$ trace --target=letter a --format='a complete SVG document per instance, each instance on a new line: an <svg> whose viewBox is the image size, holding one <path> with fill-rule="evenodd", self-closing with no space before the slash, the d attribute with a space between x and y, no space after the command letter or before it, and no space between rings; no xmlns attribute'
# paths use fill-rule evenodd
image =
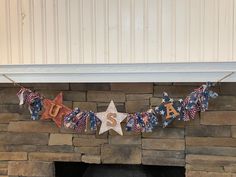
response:
<svg viewBox="0 0 236 177"><path fill-rule="evenodd" d="M173 103L168 103L164 105L166 108L166 113L167 111L166 118L167 119L169 119L173 116L171 115L175 115L175 117L179 115L179 114L175 109L173 106Z"/></svg>

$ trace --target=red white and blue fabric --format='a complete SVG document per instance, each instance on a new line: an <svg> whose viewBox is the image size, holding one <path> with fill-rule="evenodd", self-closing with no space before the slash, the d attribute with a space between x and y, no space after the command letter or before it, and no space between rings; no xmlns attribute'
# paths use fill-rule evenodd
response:
<svg viewBox="0 0 236 177"><path fill-rule="evenodd" d="M19 92L17 94L18 97L20 102L19 104L22 105L26 103L28 106L29 111L30 111L32 121L33 120L38 120L39 118L40 111L41 111L43 106L42 102L42 98L40 94L29 89L23 88L21 88Z"/></svg>
<svg viewBox="0 0 236 177"><path fill-rule="evenodd" d="M169 96L165 91L163 94L163 97L162 102L159 106L158 105L155 109L156 112L161 115L162 119L162 124L163 128L164 128L170 125L176 118L179 119L182 115L181 116L182 112L182 104L183 100L181 99L177 101L175 101L171 98ZM170 103L172 103L172 106L178 114L178 116L177 116L171 112L170 114L170 118L167 118L167 114L168 110L167 111L166 105Z"/></svg>
<svg viewBox="0 0 236 177"><path fill-rule="evenodd" d="M146 112L138 112L133 114L129 114L127 117L127 121L126 128L127 131L133 131L138 133L139 132L152 132L155 126L156 127L158 124L158 120L156 116L153 111L150 110Z"/></svg>
<svg viewBox="0 0 236 177"><path fill-rule="evenodd" d="M73 111L64 117L64 125L66 128L70 128L73 129L78 132L82 132L87 131L87 127L89 123L90 129L92 131L98 130L97 129L97 125L100 124L100 120L96 117L94 113L90 111L80 111L80 109L79 108L75 108Z"/></svg>
<svg viewBox="0 0 236 177"><path fill-rule="evenodd" d="M183 107L182 111L183 111L181 119L182 119L185 121L189 121L190 119L194 119L197 113L197 112L201 111L202 112L206 111L208 109L209 99L211 98L215 98L219 95L218 94L208 89L213 85L211 83L207 83L196 89L188 96L187 96L183 102Z"/></svg>

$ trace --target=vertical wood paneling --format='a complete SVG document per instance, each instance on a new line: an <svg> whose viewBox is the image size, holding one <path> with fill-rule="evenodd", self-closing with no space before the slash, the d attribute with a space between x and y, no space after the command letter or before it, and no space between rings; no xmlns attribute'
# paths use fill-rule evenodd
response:
<svg viewBox="0 0 236 177"><path fill-rule="evenodd" d="M107 54L106 51L106 45L107 41L106 39L108 35L106 32L106 0L97 0L96 3L96 11L95 15L96 17L96 22L95 26L96 26L95 34L96 40L95 39L96 52L96 56L97 63L106 63Z"/></svg>
<svg viewBox="0 0 236 177"><path fill-rule="evenodd" d="M173 17L175 15L174 4L173 0L163 0L162 3L162 61L165 62L174 62L175 60L175 55L174 46L173 44L175 40L174 39L175 37L173 33L173 28L175 28L173 20L174 20Z"/></svg>
<svg viewBox="0 0 236 177"><path fill-rule="evenodd" d="M34 33L34 53L35 63L38 64L44 63L44 57L43 37L43 30L44 32L43 23L43 5L42 1L34 0L33 2L34 16L33 14L34 20L34 25L33 23Z"/></svg>
<svg viewBox="0 0 236 177"><path fill-rule="evenodd" d="M232 38L233 42L232 40L233 46L232 52L233 60L236 60L236 0L234 0L233 3L233 7L234 11L233 16L234 14L233 19L233 36Z"/></svg>
<svg viewBox="0 0 236 177"><path fill-rule="evenodd" d="M70 0L70 19L69 17L70 23L70 31L71 37L70 35L71 41L71 62L75 64L80 57L80 29L81 31L80 22L80 10L78 10L80 6L80 2L77 0Z"/></svg>
<svg viewBox="0 0 236 177"><path fill-rule="evenodd" d="M9 64L12 64L23 63L22 58L22 45L20 39L20 33L21 35L20 28L21 18L19 2L21 1L13 0L9 0L9 22L10 20L9 25L10 29L9 30L9 36L10 48L11 58L9 58Z"/></svg>
<svg viewBox="0 0 236 177"><path fill-rule="evenodd" d="M16 0L0 0L0 64L40 64L59 63L63 64L72 63L77 63L81 64L88 63L143 63L180 62L195 62L200 61L205 62L214 61L236 61L236 0L122 0Z"/></svg>
<svg viewBox="0 0 236 177"><path fill-rule="evenodd" d="M131 58L131 44L130 46L131 40L130 41L131 31L131 10L130 12L131 4L131 0L121 0L121 20L121 34L120 38L121 44L121 55L122 63L128 63Z"/></svg>
<svg viewBox="0 0 236 177"><path fill-rule="evenodd" d="M161 4L161 0L150 0L148 1L147 12L147 32L146 30L147 36L147 56L148 62L155 62L157 58L159 60L160 60L158 52L160 52L161 51L157 49L159 49L161 44L159 42L160 40L158 39L161 32L159 26L160 24L158 23L160 19L160 13L161 7L160 9Z"/></svg>
<svg viewBox="0 0 236 177"><path fill-rule="evenodd" d="M219 0L219 32L218 57L220 59L225 58L225 60L231 60L232 58L232 47L233 29L233 0L228 0L226 4L224 0Z"/></svg>
<svg viewBox="0 0 236 177"><path fill-rule="evenodd" d="M21 28L22 34L22 55L23 63L30 64L30 63L34 63L33 61L33 57L32 53L33 49L32 42L32 27L31 25L32 21L31 16L32 18L31 7L31 2L33 1L27 0L22 0L21 5L21 23L20 23L22 30Z"/></svg>
<svg viewBox="0 0 236 177"><path fill-rule="evenodd" d="M0 17L2 17L0 21L0 34L6 34L1 36L0 45L0 64L4 64L8 59L8 35L7 37L8 31L8 15L7 0L1 0L0 3Z"/></svg>
<svg viewBox="0 0 236 177"><path fill-rule="evenodd" d="M55 9L54 2L56 0L49 0L51 1L46 0L46 19L45 23L46 27L46 37L47 55L47 64L50 64L57 63L56 60L55 56L56 56L56 45L55 22Z"/></svg>
<svg viewBox="0 0 236 177"><path fill-rule="evenodd" d="M176 38L175 42L176 48L176 60L182 62L187 60L188 62L189 56L189 16L189 0L177 0L176 3Z"/></svg>
<svg viewBox="0 0 236 177"><path fill-rule="evenodd" d="M145 62L145 56L144 51L145 53L145 48L144 43L145 45L144 33L145 35L144 28L144 1L142 0L135 0L134 11L135 18L134 21L135 35L134 33L135 43L135 49L134 47L135 53L135 60L138 64L139 63Z"/></svg>
<svg viewBox="0 0 236 177"><path fill-rule="evenodd" d="M119 26L119 21L118 17L119 11L118 12L119 6L119 0L109 0L109 15L108 15L109 20L108 24L109 22L109 63L118 63L119 57L119 30L118 32Z"/></svg>
<svg viewBox="0 0 236 177"><path fill-rule="evenodd" d="M93 8L93 0L83 0L83 20L83 36L84 60L83 62L86 63L92 63L93 61L93 42L93 35L92 37L93 31L93 17L92 12Z"/></svg>
<svg viewBox="0 0 236 177"><path fill-rule="evenodd" d="M58 13L58 23L57 21L58 27L58 43L59 59L58 57L59 63L63 63L63 62L67 61L68 64L69 53L68 44L68 27L67 23L68 7L68 1L66 0L58 0L58 9L57 7Z"/></svg>
<svg viewBox="0 0 236 177"><path fill-rule="evenodd" d="M202 2L203 4L203 0L191 0L190 3L190 22L189 26L190 26L189 30L190 34L189 39L189 57L190 61L195 62L199 61L201 58L201 39L202 35L201 31L202 25L202 20L201 16L204 15L200 12L203 10L201 4ZM192 23L193 22L195 23Z"/></svg>
<svg viewBox="0 0 236 177"><path fill-rule="evenodd" d="M218 61L218 53L219 29L219 0L207 0L205 1L204 20L204 60Z"/></svg>

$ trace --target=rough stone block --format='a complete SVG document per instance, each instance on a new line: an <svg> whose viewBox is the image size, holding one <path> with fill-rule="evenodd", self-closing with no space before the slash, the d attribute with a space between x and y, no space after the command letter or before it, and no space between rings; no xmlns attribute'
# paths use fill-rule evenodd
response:
<svg viewBox="0 0 236 177"><path fill-rule="evenodd" d="M234 82L230 83L221 83L220 88L220 93L219 91L220 95L235 95L236 97L235 87L236 89L236 83Z"/></svg>
<svg viewBox="0 0 236 177"><path fill-rule="evenodd" d="M107 164L141 164L141 150L140 146L134 145L119 146L117 145L103 145L101 149L101 155L102 163Z"/></svg>
<svg viewBox="0 0 236 177"><path fill-rule="evenodd" d="M176 86L172 85L174 86L154 86L154 96L157 97L161 97L163 96L163 92L167 92L170 97L186 97L186 95L187 95L193 91L197 88L196 86L186 85L174 85Z"/></svg>
<svg viewBox="0 0 236 177"><path fill-rule="evenodd" d="M75 147L74 150L76 152L78 152L82 154L91 155L99 155L101 152L101 148L99 147Z"/></svg>
<svg viewBox="0 0 236 177"><path fill-rule="evenodd" d="M141 144L141 136L109 136L109 144L115 144L126 145L130 145L135 144L133 145L137 144L135 145Z"/></svg>
<svg viewBox="0 0 236 177"><path fill-rule="evenodd" d="M186 157L186 163L189 164L193 165L197 164L208 165L225 166L233 164L236 164L236 157L224 156L207 155L191 155L187 154Z"/></svg>
<svg viewBox="0 0 236 177"><path fill-rule="evenodd" d="M8 130L8 124L0 124L0 132L7 132Z"/></svg>
<svg viewBox="0 0 236 177"><path fill-rule="evenodd" d="M224 172L224 170L223 166L208 165L194 164L191 165L187 164L186 166L186 170L189 171L201 171L216 172Z"/></svg>
<svg viewBox="0 0 236 177"><path fill-rule="evenodd" d="M168 150L164 151L150 150L142 150L142 156L144 157L148 157L146 158L151 157L149 158L154 157L158 159L159 158L169 158L184 159L185 157L185 152L183 151L172 151Z"/></svg>
<svg viewBox="0 0 236 177"><path fill-rule="evenodd" d="M4 144L25 145L46 145L48 144L48 140L49 138L47 133L0 133L0 144Z"/></svg>
<svg viewBox="0 0 236 177"><path fill-rule="evenodd" d="M37 146L36 148L36 152L67 152L65 153L70 152L74 152L74 147L70 145L53 145L49 146Z"/></svg>
<svg viewBox="0 0 236 177"><path fill-rule="evenodd" d="M218 147L216 146L225 147L236 147L236 139L232 138L221 138L205 137L186 137L186 146L214 146Z"/></svg>
<svg viewBox="0 0 236 177"><path fill-rule="evenodd" d="M0 147L0 151L5 152L5 151L10 152L32 152L37 150L37 146L35 145L1 145Z"/></svg>
<svg viewBox="0 0 236 177"><path fill-rule="evenodd" d="M0 89L0 104L19 104L19 100L17 96L16 97L16 93L20 90L17 88L3 88L5 89Z"/></svg>
<svg viewBox="0 0 236 177"><path fill-rule="evenodd" d="M118 102L125 102L125 94L122 92L118 92L102 91L88 91L87 96L87 101L102 102L110 102L112 99L115 103Z"/></svg>
<svg viewBox="0 0 236 177"><path fill-rule="evenodd" d="M142 159L142 164L145 165L152 165L167 166L180 166L184 167L185 165L185 161L184 159L168 158L161 158L153 156L149 157L150 156L146 157L148 156L143 156Z"/></svg>
<svg viewBox="0 0 236 177"><path fill-rule="evenodd" d="M27 109L26 106L22 106L22 107L18 105L8 104L10 105L0 105L0 112L3 113L17 113L22 115L23 114L28 116L28 118L30 118L29 113L28 107Z"/></svg>
<svg viewBox="0 0 236 177"><path fill-rule="evenodd" d="M77 133L74 129L68 128L62 126L59 130L62 135L62 133L71 134L77 134Z"/></svg>
<svg viewBox="0 0 236 177"><path fill-rule="evenodd" d="M211 155L228 156L235 156L236 158L236 148L234 147L235 148L229 147L216 147L208 146L210 147L200 146L202 147L196 146L187 146L186 149L186 153L189 154L194 154Z"/></svg>
<svg viewBox="0 0 236 177"><path fill-rule="evenodd" d="M27 153L25 152L0 152L0 160L27 160Z"/></svg>
<svg viewBox="0 0 236 177"><path fill-rule="evenodd" d="M208 111L201 114L201 119L200 123L204 125L236 125L236 111Z"/></svg>
<svg viewBox="0 0 236 177"><path fill-rule="evenodd" d="M97 112L97 104L93 102L73 102L73 108L78 107L81 109L79 110L85 110L90 111Z"/></svg>
<svg viewBox="0 0 236 177"><path fill-rule="evenodd" d="M147 138L158 138L158 139L162 138L166 139L166 138L170 139L174 138L172 139L179 139L184 138L184 129L178 128L155 128L153 132L149 133L142 133L142 137Z"/></svg>
<svg viewBox="0 0 236 177"><path fill-rule="evenodd" d="M8 123L12 121L24 120L23 116L17 113L0 113L0 123Z"/></svg>
<svg viewBox="0 0 236 177"><path fill-rule="evenodd" d="M181 139L142 139L142 148L145 149L162 150L185 150L185 141Z"/></svg>
<svg viewBox="0 0 236 177"><path fill-rule="evenodd" d="M235 138L236 138L236 126L232 126L231 129L232 133L232 137Z"/></svg>
<svg viewBox="0 0 236 177"><path fill-rule="evenodd" d="M153 84L151 83L131 83L133 84L125 83L115 83L111 84L111 90L117 91L121 91L127 93L153 93Z"/></svg>
<svg viewBox="0 0 236 177"><path fill-rule="evenodd" d="M127 101L125 104L126 112L132 113L137 112L141 112L146 111L148 110L150 106L149 105L149 100L141 100L137 101Z"/></svg>
<svg viewBox="0 0 236 177"><path fill-rule="evenodd" d="M232 164L228 166L224 166L225 173L226 172L236 173L236 164Z"/></svg>
<svg viewBox="0 0 236 177"><path fill-rule="evenodd" d="M203 125L201 126L196 126L198 127L192 126L187 126L185 132L186 136L197 137L230 137L231 135L231 131L229 126L209 126Z"/></svg>
<svg viewBox="0 0 236 177"><path fill-rule="evenodd" d="M82 147L86 146L84 147L91 146L89 147L99 146L108 142L108 140L107 139L103 139L87 138L74 138L73 141L73 145L76 146L80 146Z"/></svg>
<svg viewBox="0 0 236 177"><path fill-rule="evenodd" d="M72 145L72 134L50 134L49 142L49 146L54 145Z"/></svg>
<svg viewBox="0 0 236 177"><path fill-rule="evenodd" d="M97 112L103 112L107 110L109 103L97 103ZM125 106L124 103L115 103L116 108L118 112L126 112L125 110Z"/></svg>
<svg viewBox="0 0 236 177"><path fill-rule="evenodd" d="M79 153L60 153L56 152L58 153L44 152L30 152L28 156L29 160L36 161L61 161L76 162L80 162L81 160L81 154Z"/></svg>
<svg viewBox="0 0 236 177"><path fill-rule="evenodd" d="M231 174L229 173L225 173L213 172L197 171L187 171L186 173L186 177L231 177Z"/></svg>
<svg viewBox="0 0 236 177"><path fill-rule="evenodd" d="M71 91L68 91L64 92L63 100L70 101L86 101L86 94L85 92Z"/></svg>
<svg viewBox="0 0 236 177"><path fill-rule="evenodd" d="M153 97L151 98L150 99L150 104L153 108L153 105L155 107L161 104L162 102L162 98Z"/></svg>
<svg viewBox="0 0 236 177"><path fill-rule="evenodd" d="M32 83L28 84L24 84L24 87L31 87L41 90L61 90L59 91L69 90L69 84L67 83Z"/></svg>
<svg viewBox="0 0 236 177"><path fill-rule="evenodd" d="M126 100L129 101L144 100L149 100L152 96L152 94L127 94L126 96Z"/></svg>
<svg viewBox="0 0 236 177"><path fill-rule="evenodd" d="M55 133L59 132L59 128L55 125L55 123L47 121L19 121L15 122L10 122L8 129L9 132L29 132L46 133Z"/></svg>
<svg viewBox="0 0 236 177"><path fill-rule="evenodd" d="M8 171L8 175L13 176L26 176L37 177L41 176L46 177L54 177L54 165L53 163L43 162L24 161L23 161L11 161L10 163L9 161Z"/></svg>
<svg viewBox="0 0 236 177"><path fill-rule="evenodd" d="M88 163L91 164L100 164L101 163L101 159L100 155L82 155L82 162Z"/></svg>
<svg viewBox="0 0 236 177"><path fill-rule="evenodd" d="M236 96L220 96L215 99L210 99L209 104L209 110L222 111L236 111Z"/></svg>
<svg viewBox="0 0 236 177"><path fill-rule="evenodd" d="M70 84L71 91L72 90L76 90L85 91L89 90L102 91L106 91L110 90L110 84L108 83L72 83L74 84Z"/></svg>
<svg viewBox="0 0 236 177"><path fill-rule="evenodd" d="M8 171L8 169L6 168L0 168L0 177L2 177L2 175L7 175Z"/></svg>

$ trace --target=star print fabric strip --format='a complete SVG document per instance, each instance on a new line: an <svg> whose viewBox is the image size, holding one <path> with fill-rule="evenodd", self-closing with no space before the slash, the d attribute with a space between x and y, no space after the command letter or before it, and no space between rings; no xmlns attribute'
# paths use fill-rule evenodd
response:
<svg viewBox="0 0 236 177"><path fill-rule="evenodd" d="M158 120L156 116L152 111L147 111L149 112L138 112L133 114L129 114L127 118L126 130L129 131L133 131L137 133L140 132L152 132L154 128L158 125Z"/></svg>
<svg viewBox="0 0 236 177"><path fill-rule="evenodd" d="M203 85L195 90L187 96L183 102L183 113L181 119L183 119L185 121L189 121L190 119L194 119L196 116L197 112L202 111L200 112L204 112L208 109L209 101L210 98L215 98L219 95L217 93L210 90L208 89L213 85L210 83L206 83L208 84Z"/></svg>
<svg viewBox="0 0 236 177"><path fill-rule="evenodd" d="M97 125L101 124L100 123L100 120L96 117L94 113L90 111L82 111L78 108L76 108L64 117L64 125L66 128L70 128L75 130L75 131L80 133L86 131L87 131L87 122L89 122L90 130L93 131L97 130Z"/></svg>
<svg viewBox="0 0 236 177"><path fill-rule="evenodd" d="M43 105L42 100L42 96L37 92L35 92L29 89L23 88L21 88L19 92L17 94L18 97L20 102L20 105L27 104L31 115L31 119L34 120L38 120L39 118L40 111L42 110Z"/></svg>

